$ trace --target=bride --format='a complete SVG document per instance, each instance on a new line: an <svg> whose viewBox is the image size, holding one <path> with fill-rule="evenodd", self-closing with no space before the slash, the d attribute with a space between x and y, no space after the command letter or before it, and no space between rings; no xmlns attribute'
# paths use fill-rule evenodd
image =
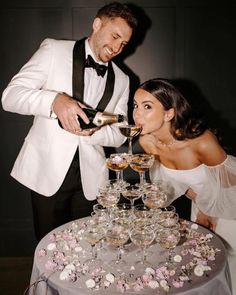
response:
<svg viewBox="0 0 236 295"><path fill-rule="evenodd" d="M209 130L203 120L194 115L194 112L186 98L171 83L166 80L158 79L153 79L142 83L137 90L134 97L134 105L133 116L135 124L142 127L142 132L139 139L140 144L146 153L155 155L155 164L150 171L152 180L161 180L170 181L174 188L173 200L184 194L192 200L192 206L191 219L196 222L214 231L223 238L227 247L234 294L236 295L236 283L233 279L236 274L236 235L234 234L236 226L236 158L231 155L227 155L219 143L214 133Z"/></svg>

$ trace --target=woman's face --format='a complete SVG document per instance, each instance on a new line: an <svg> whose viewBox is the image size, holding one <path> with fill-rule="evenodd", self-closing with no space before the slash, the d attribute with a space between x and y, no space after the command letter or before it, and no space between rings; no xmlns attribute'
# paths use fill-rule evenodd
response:
<svg viewBox="0 0 236 295"><path fill-rule="evenodd" d="M163 106L153 95L146 91L142 89L138 89L135 94L134 99L134 104L133 117L136 125L141 126L142 128L142 134L152 133L159 130L163 127L168 111L164 110Z"/></svg>

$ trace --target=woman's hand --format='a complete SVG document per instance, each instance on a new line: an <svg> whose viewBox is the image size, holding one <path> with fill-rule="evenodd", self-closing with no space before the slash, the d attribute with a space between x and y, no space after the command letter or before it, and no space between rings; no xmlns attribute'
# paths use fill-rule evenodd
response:
<svg viewBox="0 0 236 295"><path fill-rule="evenodd" d="M217 218L206 215L206 214L199 210L197 214L197 217L195 222L205 227L211 229L209 230L215 231L217 223Z"/></svg>
<svg viewBox="0 0 236 295"><path fill-rule="evenodd" d="M155 135L150 134L146 134L144 135L140 135L139 138L139 143L146 153L151 154L157 154L156 140L154 136Z"/></svg>
<svg viewBox="0 0 236 295"><path fill-rule="evenodd" d="M185 195L195 203L197 195L190 187L185 193Z"/></svg>

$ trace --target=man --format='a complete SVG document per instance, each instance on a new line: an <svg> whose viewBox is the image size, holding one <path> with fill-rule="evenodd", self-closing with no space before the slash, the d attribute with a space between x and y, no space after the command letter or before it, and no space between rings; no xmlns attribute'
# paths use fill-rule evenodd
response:
<svg viewBox="0 0 236 295"><path fill-rule="evenodd" d="M84 105L114 113L126 115L129 92L129 78L110 60L123 50L124 46L128 43L137 24L137 20L128 7L117 2L113 2L101 8L94 19L90 37L79 41L69 41L45 39L38 50L32 57L13 78L3 93L2 102L4 110L26 115L34 115L34 121L14 165L11 175L17 180L31 190L36 238L39 240L52 229L66 222L89 214L99 188L108 178L108 170L105 164L105 157L103 146L118 147L126 140L120 133L116 124L92 129L81 129L77 118L78 115L88 124L88 119L83 111ZM106 73L100 73L91 67L91 59L107 67ZM63 128L58 125L59 119Z"/></svg>

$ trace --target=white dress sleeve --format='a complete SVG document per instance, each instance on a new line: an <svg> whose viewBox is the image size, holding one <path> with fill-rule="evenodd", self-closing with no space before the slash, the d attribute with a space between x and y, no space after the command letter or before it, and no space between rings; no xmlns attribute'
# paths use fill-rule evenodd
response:
<svg viewBox="0 0 236 295"><path fill-rule="evenodd" d="M204 165L205 169L206 178L202 187L200 191L195 193L197 193L196 202L197 207L203 212L210 216L222 218L227 219L236 219L236 158L232 156L228 155L224 162L216 166L208 166Z"/></svg>

